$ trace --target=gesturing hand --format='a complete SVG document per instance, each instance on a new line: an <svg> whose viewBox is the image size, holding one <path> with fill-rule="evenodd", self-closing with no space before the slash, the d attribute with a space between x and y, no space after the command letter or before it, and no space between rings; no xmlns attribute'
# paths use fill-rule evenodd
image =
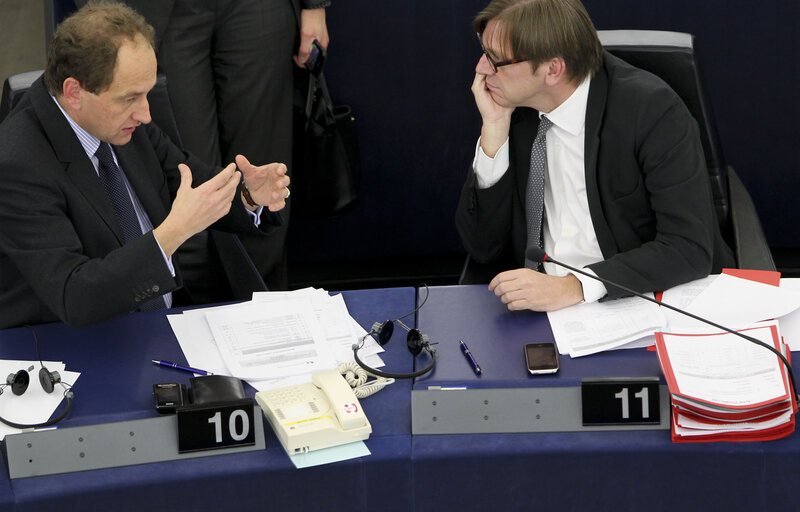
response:
<svg viewBox="0 0 800 512"><path fill-rule="evenodd" d="M288 187L291 179L286 175L287 169L284 163L272 163L254 167L243 155L236 155L236 164L242 173L245 183L253 200L259 205L267 207L272 212L278 211L284 208L286 199L290 193ZM248 206L246 200L244 205Z"/></svg>
<svg viewBox="0 0 800 512"><path fill-rule="evenodd" d="M167 256L171 256L183 242L193 235L205 229L229 212L239 183L239 175L234 164L230 164L214 177L197 187L192 188L192 174L190 168L184 164L179 164L181 182L171 209L165 220L154 231L154 235Z"/></svg>

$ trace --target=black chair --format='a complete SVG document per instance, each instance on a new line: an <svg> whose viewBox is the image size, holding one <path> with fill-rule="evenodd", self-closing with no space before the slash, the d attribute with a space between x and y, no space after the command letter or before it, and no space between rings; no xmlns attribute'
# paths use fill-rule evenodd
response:
<svg viewBox="0 0 800 512"><path fill-rule="evenodd" d="M13 75L5 79L3 87L2 97L0 100L0 122L2 122L18 103L35 80L39 78L43 72L42 70L37 70Z"/></svg>
<svg viewBox="0 0 800 512"><path fill-rule="evenodd" d="M612 31L598 31L600 40L606 50L633 65L659 76L681 97L689 110L698 123L717 214L724 238L734 252L738 268L772 270L776 268L757 213L749 194L733 168L726 163L719 140L710 100L703 83L694 44L694 35L674 32L641 30L616 30Z"/></svg>
<svg viewBox="0 0 800 512"><path fill-rule="evenodd" d="M633 65L659 76L680 96L698 123L717 215L724 238L734 252L738 268L776 270L759 218L749 194L732 167L726 164L719 141L710 101L703 84L693 43L694 37L690 34L660 31L617 30L613 31L598 31L600 40L606 50ZM487 282L497 269L477 264L468 257L459 280L461 284Z"/></svg>
<svg viewBox="0 0 800 512"><path fill-rule="evenodd" d="M250 257L236 235L207 229L208 236L200 234L193 237L182 246L181 251L207 253L206 245L210 250L213 259L217 261L230 286L231 295L219 300L250 300L254 291L266 291L267 287ZM178 145L182 147L182 142L176 121L174 117L169 96L166 77L159 74L155 85L148 95L152 120ZM17 74L7 78L4 83L2 97L0 101L0 122L2 122L19 102L33 82L41 76L42 70Z"/></svg>

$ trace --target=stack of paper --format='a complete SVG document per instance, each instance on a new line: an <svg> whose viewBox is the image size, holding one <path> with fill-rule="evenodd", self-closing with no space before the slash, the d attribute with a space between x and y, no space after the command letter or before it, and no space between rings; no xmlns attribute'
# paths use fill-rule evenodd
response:
<svg viewBox="0 0 800 512"><path fill-rule="evenodd" d="M340 364L353 361L352 346L367 332L350 316L341 294L330 296L326 290L308 288L289 292L254 292L253 300L244 303L185 311L181 314L169 315L168 319L190 366L217 374L235 376L245 380L258 390L271 389L310 381L311 374L316 371L335 368ZM368 336L358 356L372 368L385 365L377 354L384 349Z"/></svg>
<svg viewBox="0 0 800 512"><path fill-rule="evenodd" d="M663 313L658 305L637 297L632 297L604 302L585 303L547 313L550 324L560 353L576 357L619 348L634 348L652 345L652 335L655 331L664 329L667 324ZM644 338L644 343L636 343ZM654 294L646 294L652 298Z"/></svg>
<svg viewBox="0 0 800 512"><path fill-rule="evenodd" d="M727 269L721 273L674 287L655 297L666 303L729 328L747 328L760 321L780 318L782 330L790 347L794 350L800 349L800 279L781 279L779 272ZM713 327L667 308L662 308L635 296L611 301L579 304L547 314L560 353L578 357L609 350L650 346L655 343L654 332L659 331L702 333L717 331Z"/></svg>
<svg viewBox="0 0 800 512"><path fill-rule="evenodd" d="M656 344L659 361L670 391L672 403L672 439L676 442L743 441L761 441L785 437L794 431L797 406L786 368L779 357L770 350L730 333L696 334L663 333L656 333ZM770 322L740 331L774 348L789 359L791 353L781 339L777 322Z"/></svg>

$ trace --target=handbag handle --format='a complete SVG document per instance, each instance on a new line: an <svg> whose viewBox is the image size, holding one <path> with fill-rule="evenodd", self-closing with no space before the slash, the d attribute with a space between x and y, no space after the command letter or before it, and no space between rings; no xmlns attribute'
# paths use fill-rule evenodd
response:
<svg viewBox="0 0 800 512"><path fill-rule="evenodd" d="M332 121L334 120L333 103L322 70L317 74L313 73L309 73L309 84L304 111L306 122L305 130L307 129L311 118L314 101L317 90L321 94L328 117Z"/></svg>

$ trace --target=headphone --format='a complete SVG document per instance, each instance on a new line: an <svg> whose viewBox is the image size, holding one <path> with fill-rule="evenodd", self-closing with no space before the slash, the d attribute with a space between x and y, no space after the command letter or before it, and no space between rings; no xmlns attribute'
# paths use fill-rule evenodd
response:
<svg viewBox="0 0 800 512"><path fill-rule="evenodd" d="M56 384L60 384L64 389L64 395L67 399L67 403L63 412L58 416L45 422L36 424L24 424L13 422L0 416L0 422L12 427L20 429L33 428L38 428L51 426L65 418L71 409L73 397L70 385L61 381L61 377L58 371L51 372L44 366L40 356L39 357L38 338L36 332L32 327L28 326L33 334L36 347L37 356L41 365L41 368L38 373L40 384L46 393L51 393L54 391ZM5 388L10 387L13 394L18 396L23 394L27 389L30 382L29 372L33 370L33 365L26 369L21 369L15 373L9 374L5 384L0 384L0 396L5 390Z"/></svg>
<svg viewBox="0 0 800 512"><path fill-rule="evenodd" d="M430 372L435 365L435 357L436 349L432 347L429 337L416 328L412 329L403 323L401 319L416 313L424 305L428 298L428 286L424 284L426 292L425 298L419 306L411 312L395 319L382 322L375 322L368 333L361 337L358 342L352 346L355 362L366 371L383 378L402 379L418 377ZM411 373L393 373L381 371L367 365L358 357L358 350L362 348L367 336L372 336L381 346L386 345L392 336L395 322L402 326L408 332L406 343L409 350L415 357L424 351L428 354L430 361L426 367Z"/></svg>

